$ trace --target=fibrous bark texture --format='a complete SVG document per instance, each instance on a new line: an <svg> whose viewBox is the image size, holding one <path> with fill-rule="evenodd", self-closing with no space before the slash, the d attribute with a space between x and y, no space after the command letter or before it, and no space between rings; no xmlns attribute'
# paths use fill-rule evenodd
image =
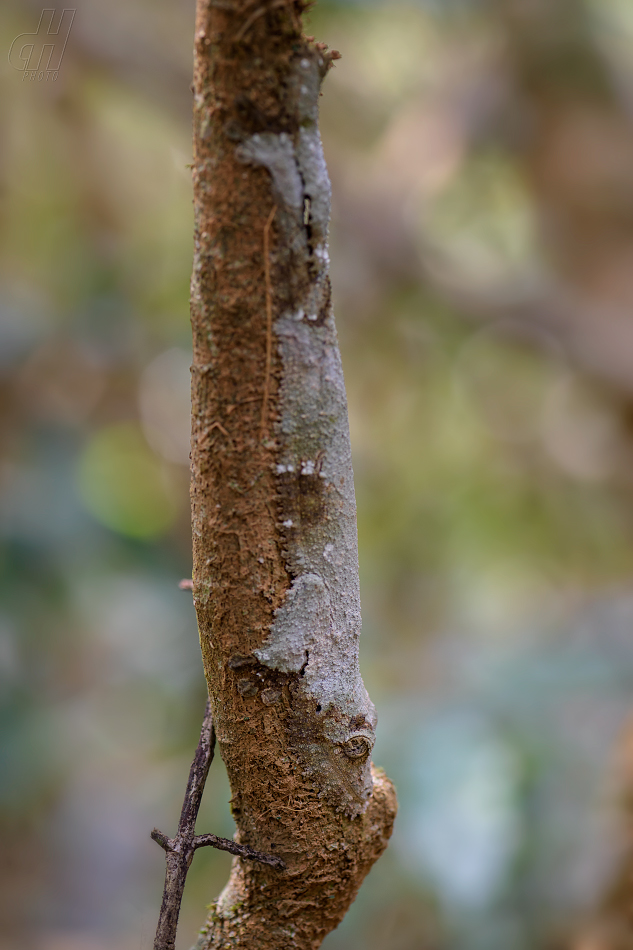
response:
<svg viewBox="0 0 633 950"><path fill-rule="evenodd" d="M360 619L355 505L345 392L331 304L327 243L330 190L318 129L318 96L333 55L301 35L301 0L258 5L250 0L199 0L195 37L194 150L195 257L192 284L193 365L192 508L194 554L194 598L218 744L229 775L238 841L284 860L285 871L235 860L228 885L211 911L196 947L314 948L340 922L372 864L386 847L396 812L395 793L389 780L369 762L375 734L375 713L360 677L358 658Z"/></svg>

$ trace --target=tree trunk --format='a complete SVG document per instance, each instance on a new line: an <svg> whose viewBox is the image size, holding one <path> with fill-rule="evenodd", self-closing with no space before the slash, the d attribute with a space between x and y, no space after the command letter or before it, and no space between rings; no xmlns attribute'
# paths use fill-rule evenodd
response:
<svg viewBox="0 0 633 950"><path fill-rule="evenodd" d="M192 499L195 607L218 744L229 775L238 841L284 859L284 872L235 858L229 882L211 912L197 945L200 950L223 947L315 948L342 919L371 866L386 847L397 808L392 784L370 761L376 716L360 676L358 660L360 617L355 504L345 391L331 303L327 246L330 188L317 125L319 89L334 56L301 35L301 0L259 6L252 0L198 0L195 44L194 147L195 256L192 283L193 368Z"/></svg>

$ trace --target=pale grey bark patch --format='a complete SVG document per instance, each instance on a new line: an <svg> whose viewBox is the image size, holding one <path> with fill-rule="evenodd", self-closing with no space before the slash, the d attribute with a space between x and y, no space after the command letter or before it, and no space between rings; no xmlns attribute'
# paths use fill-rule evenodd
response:
<svg viewBox="0 0 633 950"><path fill-rule="evenodd" d="M360 676L358 656L361 623L355 501L344 385L332 314L322 327L314 327L289 313L274 324L283 367L277 434L280 450L277 473L284 480L281 491L288 566L296 577L271 627L269 638L256 654L263 664L281 671L303 672L299 689L320 711L317 741L301 741L306 772L349 814L359 814L372 791L368 757L374 742L375 712ZM295 502L311 490L319 495L321 510L316 521L302 521L301 505ZM364 755L347 755L364 744ZM346 746L354 736L358 742Z"/></svg>
<svg viewBox="0 0 633 950"><path fill-rule="evenodd" d="M287 134L263 133L246 138L235 150L239 160L267 167L281 211L275 222L280 238L275 247L275 259L296 276L294 305L275 321L274 330L282 366L276 433L278 452L276 465L287 566L294 580L270 630L269 638L255 654L269 668L300 674L298 690L315 710L315 724L299 741L305 773L311 775L323 793L336 797L337 806L354 816L364 809L372 789L369 756L374 740L376 716L360 675L357 647L361 624L355 501L345 388L330 298L327 244L331 191L317 123L322 63L317 55L298 61L290 82L299 103L300 127L295 143Z"/></svg>
<svg viewBox="0 0 633 950"><path fill-rule="evenodd" d="M315 641L315 634L329 623L329 597L322 578L314 574L304 574L295 579L281 608L277 611L274 626L275 635L270 639L265 647L254 651L255 656L265 665L283 672L293 672L300 673L310 659L309 654L315 655L318 645Z"/></svg>

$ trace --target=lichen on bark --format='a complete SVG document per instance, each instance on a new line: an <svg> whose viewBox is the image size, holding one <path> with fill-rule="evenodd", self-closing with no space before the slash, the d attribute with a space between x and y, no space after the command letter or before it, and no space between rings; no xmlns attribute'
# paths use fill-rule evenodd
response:
<svg viewBox="0 0 633 950"><path fill-rule="evenodd" d="M343 917L369 869L386 846L395 814L395 793L387 777L369 763L377 719L359 672L360 609L355 504L345 391L331 303L327 243L331 191L318 130L318 96L332 56L301 34L301 2L256 7L250 0L237 4L198 0L194 94L194 200L196 225L192 302L194 349L192 396L192 515L194 546L194 598L218 744L229 775L238 841L284 859L286 871L234 862L229 883L213 908L196 946L202 950L221 947L314 948Z"/></svg>

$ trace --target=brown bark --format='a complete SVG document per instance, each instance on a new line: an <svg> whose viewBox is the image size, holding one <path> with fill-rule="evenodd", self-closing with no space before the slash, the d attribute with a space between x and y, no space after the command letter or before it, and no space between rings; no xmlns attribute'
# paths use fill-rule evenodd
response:
<svg viewBox="0 0 633 950"><path fill-rule="evenodd" d="M209 917L196 947L315 948L342 919L369 869L386 846L395 814L395 792L385 775L369 764L376 718L358 671L359 610L355 510L346 404L330 299L327 250L329 187L316 124L319 88L333 56L301 35L301 0L268 3L199 0L196 25L194 93L194 198L196 225L192 305L194 352L192 395L192 513L194 548L194 598L218 744L229 775L238 841L262 852L279 855L287 865L284 872L235 860L229 882Z"/></svg>

